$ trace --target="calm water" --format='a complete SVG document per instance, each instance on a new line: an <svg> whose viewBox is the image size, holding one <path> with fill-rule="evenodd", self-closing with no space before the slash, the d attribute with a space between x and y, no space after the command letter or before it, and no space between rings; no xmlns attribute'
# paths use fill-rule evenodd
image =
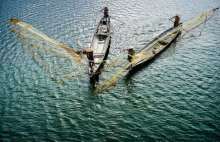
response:
<svg viewBox="0 0 220 142"><path fill-rule="evenodd" d="M9 19L13 17L30 24L50 37L75 50L87 48L98 21L102 15L97 11L107 5L110 13L114 18L124 21L125 25L119 26L120 22L112 19L112 25L113 31L111 47L108 59L114 59L123 55L122 49L134 45L137 51L144 47L148 42L172 25L168 19L176 13L180 13L182 23L220 5L219 0L200 0L196 1L184 0L180 1L172 0L127 0L121 1L99 0L95 1L91 0L68 0L64 1L52 0L0 0L0 7L0 96L0 141L219 141L220 135L220 50L220 10L216 11L214 18L209 21L201 37L186 44L180 50L173 52L178 46L171 47L148 66L139 71L131 77L125 80L121 80L114 89L94 96L90 96L94 89L90 87L88 78L77 79L71 78L60 84L56 84L45 69L32 58L25 50L21 42L12 34ZM99 79L103 78L108 74L102 73ZM170 55L164 59L164 55Z"/></svg>

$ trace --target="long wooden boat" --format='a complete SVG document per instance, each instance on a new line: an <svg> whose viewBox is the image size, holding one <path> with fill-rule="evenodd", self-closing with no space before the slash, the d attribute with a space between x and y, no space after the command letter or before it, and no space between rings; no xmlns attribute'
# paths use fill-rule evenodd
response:
<svg viewBox="0 0 220 142"><path fill-rule="evenodd" d="M92 68L93 69L89 68L89 72L90 76L91 77L99 73L100 70L102 66L104 61L107 57L108 55L108 51L110 47L111 37L110 16L107 18L101 18L95 31L93 36L92 41L90 48L94 49L93 50L94 64Z"/></svg>
<svg viewBox="0 0 220 142"><path fill-rule="evenodd" d="M181 31L182 24L180 24L180 25L174 28L171 28L162 33L158 36L155 38L142 49L136 54L133 56L132 61L132 62L127 63L125 70L125 71L129 72L127 74L128 76L131 72L132 73L139 68L152 59L159 54L173 43L176 39L181 33L180 29Z"/></svg>

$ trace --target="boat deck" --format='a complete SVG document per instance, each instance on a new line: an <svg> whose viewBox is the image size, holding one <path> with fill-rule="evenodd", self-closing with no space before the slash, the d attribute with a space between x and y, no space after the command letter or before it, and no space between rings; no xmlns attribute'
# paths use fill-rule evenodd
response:
<svg viewBox="0 0 220 142"><path fill-rule="evenodd" d="M109 20L102 18L100 21L94 34L93 37L92 41L91 46L93 49L94 63L93 68L93 72L96 72L98 69L100 65L103 61L106 55L106 53L108 49L110 41L110 20Z"/></svg>
<svg viewBox="0 0 220 142"><path fill-rule="evenodd" d="M178 29L173 29L175 30L168 31L162 34L156 38L150 43L143 48L139 53L135 54L133 58L132 59L132 67L136 66L137 65L145 62L151 59L158 54L168 46L177 36L179 32ZM130 68L131 67L127 68L130 69Z"/></svg>

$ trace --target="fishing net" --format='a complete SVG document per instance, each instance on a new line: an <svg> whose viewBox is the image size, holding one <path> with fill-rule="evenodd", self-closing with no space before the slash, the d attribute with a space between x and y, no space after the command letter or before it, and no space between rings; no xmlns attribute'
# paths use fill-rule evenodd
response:
<svg viewBox="0 0 220 142"><path fill-rule="evenodd" d="M95 74L92 74L88 75L88 60L83 60L81 54L76 54L76 52L70 48L67 47L48 37L30 25L27 24L14 18L9 20L12 26L12 31L21 41L24 45L25 50L33 56L35 60L43 66L49 73L54 80L58 83L60 83L67 79L71 77L77 78L81 78L88 77ZM106 76L103 76L103 80L100 84L92 94L93 95L108 90L113 89L117 82L124 78L124 77L128 72L127 68L131 67L138 60L145 59L149 60L153 58L152 54L146 50L141 51L132 58L132 62L128 62L126 57L118 58L112 61L103 61L104 67L96 73L106 72ZM177 30L181 32L181 36L177 39L182 42L182 46L189 41L200 36L206 24L206 22L212 18L216 9L216 8L205 13L189 21L182 24ZM150 43L146 46L154 46L155 43ZM164 39L157 38L163 43ZM162 36L163 38L168 36Z"/></svg>
<svg viewBox="0 0 220 142"><path fill-rule="evenodd" d="M100 92L108 91L114 88L117 82L119 82L128 72L128 70L125 70L135 64L136 60L143 60L141 59L150 60L152 57L153 59L152 53L147 50L142 50L132 58L132 62L128 63L128 62L125 58L118 60L119 68L111 71L112 72L108 74L108 77L111 79L105 79L95 90L92 94L93 95L97 93L102 93ZM201 34L206 24L206 22L212 18L214 14L214 11L218 9L218 8L211 10L201 15L178 26L177 31L179 31L182 33L181 34L176 42L181 41L181 44L179 48L177 49L179 49L185 44L191 40L199 37ZM147 45L150 49L150 47L155 45L155 42L152 42ZM161 38L168 37L165 35L163 36L161 36ZM158 40L163 41L165 40L158 39ZM122 66L121 68L119 67ZM109 74L114 74L112 75Z"/></svg>
<svg viewBox="0 0 220 142"><path fill-rule="evenodd" d="M80 54L76 54L76 52L70 48L67 47L48 37L30 25L27 24L14 18L13 17L10 21L10 22L12 26L12 32L20 39L24 46L25 50L33 56L35 60L43 66L49 73L54 80L58 83L60 83L67 79L71 77L79 78L81 77L88 76L87 70L88 70L86 65L85 64L86 61L82 61L82 55Z"/></svg>
<svg viewBox="0 0 220 142"><path fill-rule="evenodd" d="M178 49L179 49L188 42L199 37L203 31L204 27L205 28L207 21L211 19L213 17L215 10L219 9L218 8L214 8L216 9L213 9L207 12L202 14L197 17L182 24L181 35L179 39L180 41L181 39L181 44Z"/></svg>
<svg viewBox="0 0 220 142"><path fill-rule="evenodd" d="M25 50L33 56L33 58L47 70L52 78L58 83L60 83L64 81L69 78L79 78L79 79L91 77L91 76L101 74L99 73L107 71L110 69L114 66L114 63L119 59L111 60L113 61L104 60L101 62L96 62L96 64L101 64L106 65L101 69L95 72L96 73L93 72L89 74L88 63L88 59L84 59L81 54L77 54L77 52L70 48L48 37L36 29L32 26L25 23L17 19L11 17L10 22L12 26L12 32L20 39L24 46Z"/></svg>
<svg viewBox="0 0 220 142"><path fill-rule="evenodd" d="M105 75L102 76L102 82L101 80L100 84L95 90L92 94L93 95L97 93L103 92L109 90L113 89L116 84L119 80L123 79L124 75L126 75L125 69L130 65L132 64L125 65L127 64L127 58L118 58L115 62L111 64L111 69L107 70L106 69ZM116 74L113 73L118 73Z"/></svg>
<svg viewBox="0 0 220 142"><path fill-rule="evenodd" d="M110 78L105 80L108 80L106 84L105 81L103 84L101 83L92 94L93 95L100 92L107 91L111 89L113 89L117 82L118 82L125 77L124 76L128 75L129 71L129 69L143 61L149 60L153 58L156 50L160 50L165 46L169 44L169 41L171 37L173 38L177 36L181 28L180 27L182 26L180 26L171 31L169 34L162 34L157 37L154 41L146 45L147 48L145 48L138 53L133 56L131 62L128 62L128 60L127 56L123 58L120 58L115 64L114 69L111 69L111 73L108 73L108 76L106 76ZM157 43L160 42L160 44Z"/></svg>

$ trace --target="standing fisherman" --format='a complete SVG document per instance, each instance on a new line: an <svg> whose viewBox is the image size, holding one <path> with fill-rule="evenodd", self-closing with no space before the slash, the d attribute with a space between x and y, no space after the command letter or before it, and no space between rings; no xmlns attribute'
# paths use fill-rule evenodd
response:
<svg viewBox="0 0 220 142"><path fill-rule="evenodd" d="M174 27L177 27L179 24L180 18L178 13L175 13L177 14L168 20L170 20L174 18L175 18L174 25Z"/></svg>
<svg viewBox="0 0 220 142"><path fill-rule="evenodd" d="M105 7L101 10L100 9L100 13L102 11L104 11L104 18L107 18L109 16L108 13L108 9L109 8Z"/></svg>

